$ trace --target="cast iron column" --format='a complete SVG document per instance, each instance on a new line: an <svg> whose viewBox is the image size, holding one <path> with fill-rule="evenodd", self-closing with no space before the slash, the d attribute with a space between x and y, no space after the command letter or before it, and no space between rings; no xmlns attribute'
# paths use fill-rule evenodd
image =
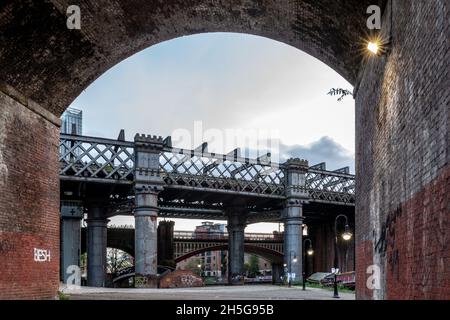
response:
<svg viewBox="0 0 450 320"><path fill-rule="evenodd" d="M286 188L286 201L284 215L284 261L287 267L288 272L291 273L290 283L297 284L302 282L302 235L303 213L303 206L309 197L306 187L306 179L305 175L308 169L308 161L298 159L290 159L284 164L285 168Z"/></svg>
<svg viewBox="0 0 450 320"><path fill-rule="evenodd" d="M157 227L158 205L158 194L163 188L163 181L160 174L160 169L159 158L163 148L163 141L162 137L139 135L137 133L134 139L135 147L135 235L135 287L151 287L155 288L158 286L157 269Z"/></svg>
<svg viewBox="0 0 450 320"><path fill-rule="evenodd" d="M81 240L81 220L83 217L83 207L81 202L77 201L61 201L61 268L61 279L63 283L67 283L67 278L77 271L68 267L75 266L79 268L80 262ZM77 283L69 283L73 285Z"/></svg>
<svg viewBox="0 0 450 320"><path fill-rule="evenodd" d="M283 269L283 265L279 263L272 263L272 284L279 284L282 282L281 278Z"/></svg>
<svg viewBox="0 0 450 320"><path fill-rule="evenodd" d="M245 212L242 208L238 209L233 208L231 212L228 213L228 222L227 226L229 238L228 241L229 250L228 255L228 269L229 267L228 276L229 284L243 284L244 268L244 244L246 221L246 217Z"/></svg>
<svg viewBox="0 0 450 320"><path fill-rule="evenodd" d="M87 251L87 280L88 286L99 287L105 287L106 267L107 241L107 224L109 221L106 217L104 210L100 205L93 205L88 207L87 232L87 238L88 242Z"/></svg>

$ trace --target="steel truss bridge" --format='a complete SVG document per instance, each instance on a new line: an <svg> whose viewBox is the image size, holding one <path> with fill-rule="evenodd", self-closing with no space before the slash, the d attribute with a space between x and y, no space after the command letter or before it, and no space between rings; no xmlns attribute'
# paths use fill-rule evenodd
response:
<svg viewBox="0 0 450 320"><path fill-rule="evenodd" d="M170 137L166 137L159 155L159 174L164 182L164 190L158 195L159 217L197 218L225 220L224 204L236 198L244 198L248 211L248 222L278 221L286 197L287 183L285 176L286 165L272 162L270 154L266 154L255 159L241 157L239 148L227 154L220 154L208 152L207 142L193 150L180 149L172 146ZM135 142L124 141L122 132L120 139L108 139L84 136L61 134L59 147L60 153L59 161L60 165L61 199L84 198L87 194L92 195L107 194L110 202L109 215L132 214L134 193L133 186L135 182ZM349 207L355 207L355 176L350 174L348 167L333 171L326 170L325 162L317 165L307 167L305 189L309 196L308 202L313 206L322 204Z"/></svg>

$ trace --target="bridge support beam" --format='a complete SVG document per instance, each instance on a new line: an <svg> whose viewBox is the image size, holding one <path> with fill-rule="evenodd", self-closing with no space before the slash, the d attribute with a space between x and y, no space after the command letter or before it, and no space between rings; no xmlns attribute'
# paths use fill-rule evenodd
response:
<svg viewBox="0 0 450 320"><path fill-rule="evenodd" d="M303 213L303 206L308 198L308 194L306 190L306 182L305 174L308 169L308 161L299 159L290 159L285 163L286 173L286 207L284 215L284 263L286 267L285 271L288 273L288 278L291 284L297 284L302 282L303 263L302 259L303 255L302 246L303 242L302 235Z"/></svg>
<svg viewBox="0 0 450 320"><path fill-rule="evenodd" d="M229 236L228 269L228 280L229 284L243 284L244 266L244 244L245 238L246 216L244 211L238 209L234 210L228 214L228 223L227 227Z"/></svg>
<svg viewBox="0 0 450 320"><path fill-rule="evenodd" d="M135 212L135 287L146 288L158 288L157 267L157 227L158 205L158 194L163 188L164 183L160 175L160 169L159 158L164 145L162 137L139 135L137 133L134 139L135 145L135 203L136 207Z"/></svg>
<svg viewBox="0 0 450 320"><path fill-rule="evenodd" d="M75 271L68 267L75 266L79 267L80 263L81 239L81 220L83 217L83 208L81 202L71 201L61 201L61 275L61 279L63 283L67 283L67 278ZM75 285L76 283L69 283Z"/></svg>
<svg viewBox="0 0 450 320"><path fill-rule="evenodd" d="M106 269L107 239L107 224L109 221L106 217L104 210L99 204L88 208L87 230L87 240L88 244L87 249L87 280L88 286L99 287L105 287Z"/></svg>

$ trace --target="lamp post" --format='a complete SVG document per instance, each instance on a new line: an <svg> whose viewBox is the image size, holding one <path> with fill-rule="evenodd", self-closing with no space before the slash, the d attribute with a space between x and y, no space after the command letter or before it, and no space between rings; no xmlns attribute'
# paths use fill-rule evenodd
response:
<svg viewBox="0 0 450 320"><path fill-rule="evenodd" d="M335 220L334 229L335 236L334 247L334 279L334 293L333 298L339 298L337 283L338 258L338 253L337 242L338 238L337 231L337 225L339 218L345 218L345 227L343 235L342 233L342 238L346 241L350 240L352 236L348 223L348 219L346 215L342 214L336 216Z"/></svg>
<svg viewBox="0 0 450 320"><path fill-rule="evenodd" d="M202 274L202 266L203 265L199 264L197 266L199 270L199 275L201 278Z"/></svg>
<svg viewBox="0 0 450 320"><path fill-rule="evenodd" d="M291 287L291 277L292 279L291 271L291 267L292 263L296 263L297 261L297 259L294 251L290 251L289 258L289 272L288 287ZM292 253L294 253L294 257L292 259Z"/></svg>
<svg viewBox="0 0 450 320"><path fill-rule="evenodd" d="M314 253L312 246L312 241L309 239L305 239L303 244L304 250L304 259L305 267L303 273L303 290L306 290L305 285L306 287L306 280L308 269L308 265L307 256L309 255L313 255ZM309 244L307 251L306 249L306 245L307 241Z"/></svg>

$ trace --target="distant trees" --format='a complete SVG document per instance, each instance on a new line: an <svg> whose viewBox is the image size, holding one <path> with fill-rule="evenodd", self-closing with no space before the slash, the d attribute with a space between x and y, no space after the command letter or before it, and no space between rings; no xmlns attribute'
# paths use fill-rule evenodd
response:
<svg viewBox="0 0 450 320"><path fill-rule="evenodd" d="M111 273L112 274L116 273L121 270L133 266L133 257L131 256L127 253L119 249L113 248L107 248L107 273Z"/></svg>
<svg viewBox="0 0 450 320"><path fill-rule="evenodd" d="M251 255L248 262L244 264L244 269L248 276L249 277L253 278L254 277L258 274L259 270L259 257L255 255Z"/></svg>
<svg viewBox="0 0 450 320"><path fill-rule="evenodd" d="M185 264L184 269L186 270L190 270L197 274L201 275L202 269L199 265L201 266L201 260L198 258L192 258Z"/></svg>

